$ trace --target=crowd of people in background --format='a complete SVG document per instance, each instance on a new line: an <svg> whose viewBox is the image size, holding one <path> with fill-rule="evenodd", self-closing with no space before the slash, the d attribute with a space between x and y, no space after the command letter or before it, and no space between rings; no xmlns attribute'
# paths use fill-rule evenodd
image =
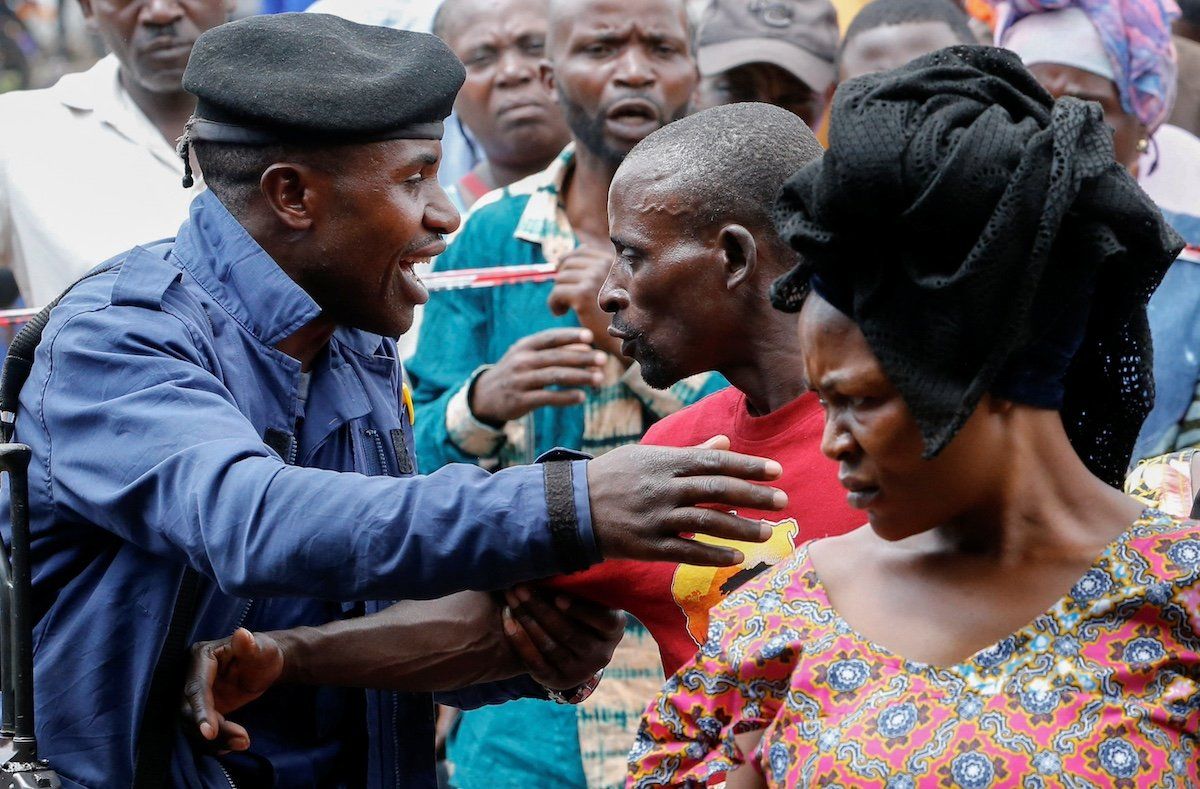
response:
<svg viewBox="0 0 1200 789"><path fill-rule="evenodd" d="M364 0L272 1L252 10L228 0L79 0L82 14L109 54L46 88L0 94L0 266L12 273L24 307L56 306L22 395L15 436L32 448L39 737L66 786L144 785L154 748L170 785L543 787L772 786L1200 786L1200 528L1191 522L1200 456L1200 2L1164 0ZM554 275L520 284L426 292L421 275L541 265ZM156 689L182 599L195 597L182 632L194 644L183 723L174 722L183 688Z"/></svg>

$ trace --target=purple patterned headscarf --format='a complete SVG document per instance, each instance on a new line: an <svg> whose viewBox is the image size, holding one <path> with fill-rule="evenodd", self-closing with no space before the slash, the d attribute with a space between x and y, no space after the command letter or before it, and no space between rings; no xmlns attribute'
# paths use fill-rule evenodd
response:
<svg viewBox="0 0 1200 789"><path fill-rule="evenodd" d="M1152 132L1166 120L1174 104L1177 74L1176 52L1171 37L1171 24L1180 14L1176 0L995 0L997 15L995 43L1002 47L1014 23L1029 16L1073 7L1081 9L1095 28L1110 62L1123 108L1135 116Z"/></svg>

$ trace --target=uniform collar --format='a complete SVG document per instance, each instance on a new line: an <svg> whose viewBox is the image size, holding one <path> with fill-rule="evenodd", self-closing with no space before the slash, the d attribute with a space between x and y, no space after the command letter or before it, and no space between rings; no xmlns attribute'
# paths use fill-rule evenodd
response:
<svg viewBox="0 0 1200 789"><path fill-rule="evenodd" d="M266 345L274 346L317 317L321 310L314 300L292 280L246 231L211 191L204 191L192 201L189 219L181 228L173 252L184 267L209 294L246 329Z"/></svg>

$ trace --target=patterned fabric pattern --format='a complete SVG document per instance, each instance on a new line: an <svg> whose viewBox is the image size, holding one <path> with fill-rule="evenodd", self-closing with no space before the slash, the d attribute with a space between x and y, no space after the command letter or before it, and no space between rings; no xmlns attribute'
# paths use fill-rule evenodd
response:
<svg viewBox="0 0 1200 789"><path fill-rule="evenodd" d="M1160 456L1141 461L1126 478L1124 491L1146 505L1176 516L1185 518L1190 516L1196 494L1192 478L1192 462L1198 450L1189 449Z"/></svg>
<svg viewBox="0 0 1200 789"><path fill-rule="evenodd" d="M1135 116L1152 132L1165 122L1174 104L1178 66L1175 48L1171 36L1171 23L1180 16L1176 0L998 0L995 40L1001 47L1007 28L1024 16L1076 6L1083 10L1096 28L1114 69L1123 108Z"/></svg>
<svg viewBox="0 0 1200 789"><path fill-rule="evenodd" d="M1197 739L1200 711L1200 524L1148 510L1108 548L1063 599L1028 625L958 665L944 669L908 661L860 637L837 615L814 571L805 545L786 563L734 593L714 613L707 642L693 662L671 677L648 711L631 756L630 784L638 789L665 786L701 786L743 761L733 734L767 727L753 759L770 786L935 787L1192 787L1200 785Z"/></svg>

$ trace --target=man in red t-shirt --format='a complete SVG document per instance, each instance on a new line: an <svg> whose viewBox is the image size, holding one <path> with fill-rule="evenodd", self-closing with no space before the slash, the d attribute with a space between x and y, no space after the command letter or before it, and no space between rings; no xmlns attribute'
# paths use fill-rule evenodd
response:
<svg viewBox="0 0 1200 789"><path fill-rule="evenodd" d="M785 471L775 484L789 495L789 508L784 514L741 510L740 516L765 519L774 525L774 537L762 544L734 543L702 536L703 541L734 546L746 556L740 565L724 568L609 561L579 573L550 580L547 585L627 611L645 625L657 642L668 675L693 655L706 638L709 610L741 584L787 556L800 542L846 532L863 524L864 516L851 508L837 479L837 465L822 455L823 410L804 377L795 317L772 309L767 293L772 280L794 267L796 254L780 239L770 219L774 197L789 176L822 153L809 127L790 113L765 104L745 103L709 109L656 131L630 152L611 185L609 203L611 233L617 256L599 296L602 308L613 315L609 333L623 341L622 353L639 361L645 381L662 389L690 375L711 370L721 372L733 385L661 420L644 435L643 444L694 446L720 434L728 437L733 450L777 459Z"/></svg>

